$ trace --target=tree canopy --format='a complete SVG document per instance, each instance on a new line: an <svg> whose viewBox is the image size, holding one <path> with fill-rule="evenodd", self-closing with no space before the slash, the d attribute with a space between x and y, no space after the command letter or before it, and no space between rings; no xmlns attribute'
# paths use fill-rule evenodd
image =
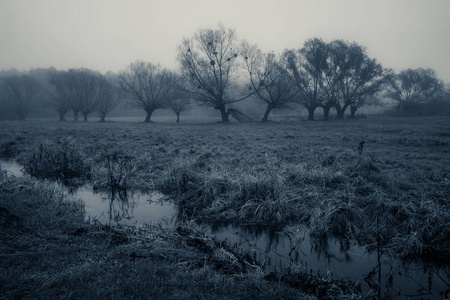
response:
<svg viewBox="0 0 450 300"><path fill-rule="evenodd" d="M419 104L432 100L444 92L444 84L437 76L434 70L419 68L417 69L406 69L397 74L393 74L389 81L389 85L387 91L387 96L397 102L397 108L400 110L411 111Z"/></svg>
<svg viewBox="0 0 450 300"><path fill-rule="evenodd" d="M169 71L159 65L155 65L151 63L147 63L142 61L137 61L137 62L130 64L127 69L121 72L119 76L120 84L123 91L124 95L134 107L145 110L146 114L145 122L150 122L152 114L155 110L168 107L168 97L172 88L172 77Z"/></svg>
<svg viewBox="0 0 450 300"><path fill-rule="evenodd" d="M236 89L232 90L232 76L238 74L237 64L238 52L235 48L237 39L234 31L230 29L226 29L222 24L216 29L201 29L191 38L184 39L178 50L178 58L181 68L181 72L188 84L188 89L192 97L201 105L213 108L220 111L223 122L228 122L227 106L249 97L253 93L244 93L236 95Z"/></svg>

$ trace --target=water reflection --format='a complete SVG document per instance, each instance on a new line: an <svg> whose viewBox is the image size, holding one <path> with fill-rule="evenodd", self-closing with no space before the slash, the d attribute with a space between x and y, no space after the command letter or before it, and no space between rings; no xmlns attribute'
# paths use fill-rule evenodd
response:
<svg viewBox="0 0 450 300"><path fill-rule="evenodd" d="M326 275L336 278L347 278L362 284L363 295L370 297L375 296L374 288L378 281L378 276L370 276L377 267L377 258L376 253L367 253L364 247L331 238L312 238L309 234L309 230L304 226L290 226L283 228L270 228L258 226L237 226L227 223L217 223L211 224L193 223L196 228L214 236L220 240L225 240L238 251L246 251L251 253L265 268L267 272L282 271L303 272ZM381 294L393 298L400 298L407 297L420 299L421 297L440 298L443 294L450 292L448 283L450 278L449 267L425 266L419 263L405 262L387 256L382 257Z"/></svg>
<svg viewBox="0 0 450 300"><path fill-rule="evenodd" d="M139 225L156 223L161 222L171 226L174 222L174 217L176 214L176 207L168 201L162 193L154 192L146 194L140 193L130 193L112 196L110 192L105 192L93 191L91 186L87 185L73 191L75 195L84 201L87 217L98 221L102 223L108 223L112 222L119 223L126 225Z"/></svg>
<svg viewBox="0 0 450 300"><path fill-rule="evenodd" d="M270 227L256 226L239 226L228 223L199 223L191 220L162 194L157 192L147 193L132 193L128 192L114 195L109 192L103 192L93 191L91 186L87 185L73 191L74 194L85 202L86 212L90 219L95 219L102 223L113 222L128 225L137 225L161 222L167 226L189 225L208 234L214 235L218 240L225 241L238 251L245 251L250 253L269 271L313 272L336 277L343 277L362 283L363 296L370 298L376 298L375 292L378 282L378 267L376 253L367 253L365 248L349 242L330 238L312 238L305 226ZM401 299L405 298L418 299L422 298L443 299L448 299L450 292L450 266L423 265L419 263L405 262L383 254L381 266L381 294L391 298ZM2 170L15 176L22 176L21 167L13 161L0 160Z"/></svg>

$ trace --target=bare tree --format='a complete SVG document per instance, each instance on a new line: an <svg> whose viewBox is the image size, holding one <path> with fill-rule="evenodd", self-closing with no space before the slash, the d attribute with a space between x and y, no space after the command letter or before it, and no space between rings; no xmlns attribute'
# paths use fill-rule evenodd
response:
<svg viewBox="0 0 450 300"><path fill-rule="evenodd" d="M119 89L118 78L111 74L101 75L100 73L97 83L97 90L96 109L99 114L101 122L104 122L106 115L110 112L120 103L121 99L120 88Z"/></svg>
<svg viewBox="0 0 450 300"><path fill-rule="evenodd" d="M249 45L245 40L240 47L240 53L244 58L244 65L247 72L250 83L249 90L253 90L260 101L267 104L265 112L261 122L266 122L271 111L275 109L279 109L285 107L293 101L299 91L295 87L294 83L292 79L281 60L282 58L277 56L273 53L263 54L261 50L255 45Z"/></svg>
<svg viewBox="0 0 450 300"><path fill-rule="evenodd" d="M26 117L31 111L35 102L42 96L42 89L40 85L33 77L26 75L11 75L13 76L8 76L1 79L1 88L3 92L3 97L5 97L6 101L10 100L10 107L12 108L14 116L21 120L25 120Z"/></svg>
<svg viewBox="0 0 450 300"><path fill-rule="evenodd" d="M218 29L202 29L190 39L184 39L178 50L178 60L181 66L182 74L185 79L188 83L191 97L204 106L211 107L220 111L223 123L229 121L227 110L227 106L231 104L242 100L249 97L252 93L247 93L236 97L231 90L232 85L231 80L232 75L237 73L236 63L237 53L236 49L233 49L236 39L235 32L230 29L226 29L220 24Z"/></svg>
<svg viewBox="0 0 450 300"><path fill-rule="evenodd" d="M365 48L355 43L350 44L342 41L334 41L330 49L332 54L333 63L339 71L336 75L338 94L336 101L334 101L338 119L342 119L347 108L350 107L351 111L351 117L354 117L357 109L364 105L368 99L372 99L374 95L381 90L387 77L381 65L374 59L369 58L366 52Z"/></svg>
<svg viewBox="0 0 450 300"><path fill-rule="evenodd" d="M314 38L306 41L302 49L285 51L284 56L288 69L296 84L299 91L299 96L297 101L304 106L308 111L309 116L308 117L309 120L314 120L314 113L317 107L321 106L327 96L327 91L324 87L324 77L328 66L327 62L328 56L328 48L325 42L318 38Z"/></svg>
<svg viewBox="0 0 450 300"><path fill-rule="evenodd" d="M54 70L48 73L49 81L53 88L50 92L50 101L49 105L58 112L60 121L64 121L67 113L71 108L69 100L70 96L70 91L69 89L70 85L69 81L70 79L66 71L58 71Z"/></svg>
<svg viewBox="0 0 450 300"><path fill-rule="evenodd" d="M100 77L98 73L88 69L76 69L74 70L69 70L69 72L74 72L73 81L75 100L76 105L79 105L80 111L83 116L85 122L87 119L88 115L96 110L97 106L98 82Z"/></svg>
<svg viewBox="0 0 450 300"><path fill-rule="evenodd" d="M345 72L345 68L343 68L344 62L346 58L347 54L347 49L345 46L345 42L341 40L335 40L327 44L327 54L328 56L327 61L327 65L323 82L322 82L326 96L322 103L321 102L320 107L322 107L325 121L329 119L329 114L331 109L336 107L339 103L339 90L340 84Z"/></svg>
<svg viewBox="0 0 450 300"><path fill-rule="evenodd" d="M417 69L409 69L401 71L399 74L395 74L390 78L387 90L387 96L389 97L398 103L397 108L401 111L411 111L420 104L430 101L441 94L444 90L444 84L437 76L434 70L419 68Z"/></svg>
<svg viewBox="0 0 450 300"><path fill-rule="evenodd" d="M80 69L70 69L67 71L52 72L49 74L50 82L55 88L53 96L52 106L60 113L60 119L64 119L64 116L67 111L67 104L72 109L74 117L73 121L78 121L78 116L81 111L85 121L87 121L87 116L96 110L97 102L97 90L99 74L89 69L82 68Z"/></svg>
<svg viewBox="0 0 450 300"><path fill-rule="evenodd" d="M187 84L183 77L179 75L172 73L172 88L169 94L168 98L168 102L170 107L176 115L177 119L176 120L177 124L180 120L180 115L181 113L190 109L190 94L188 91Z"/></svg>
<svg viewBox="0 0 450 300"><path fill-rule="evenodd" d="M145 110L147 114L144 122L150 122L153 112L158 109L167 108L168 106L168 97L171 90L171 77L168 70L158 65L137 61L137 62L130 64L126 70L121 72L119 76L121 88L125 97L127 98L134 107Z"/></svg>

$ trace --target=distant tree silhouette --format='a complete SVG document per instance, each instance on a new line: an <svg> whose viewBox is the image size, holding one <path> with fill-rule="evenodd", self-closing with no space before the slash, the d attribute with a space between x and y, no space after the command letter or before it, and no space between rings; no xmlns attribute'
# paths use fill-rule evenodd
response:
<svg viewBox="0 0 450 300"><path fill-rule="evenodd" d="M283 57L277 56L273 53L263 54L261 50L255 45L250 45L245 40L240 47L240 53L244 59L244 67L248 74L248 78L250 83L249 89L254 91L258 100L267 104L265 112L261 122L266 122L271 111L275 109L283 108L293 101L298 92L292 79L281 60Z"/></svg>
<svg viewBox="0 0 450 300"><path fill-rule="evenodd" d="M351 111L351 117L354 117L356 111L377 93L381 90L386 82L386 74L381 65L374 59L368 57L365 48L355 43L350 43L339 40L331 42L329 49L333 66L335 84L337 95L334 102L334 106L337 112L337 118L342 119L346 110L350 107Z"/></svg>
<svg viewBox="0 0 450 300"><path fill-rule="evenodd" d="M79 112L83 114L84 121L87 121L87 116L91 113L95 111L97 98L98 73L86 68L79 69L69 69L68 71L50 72L50 81L55 88L52 104L58 111L61 119L66 114L64 113L66 103L72 109L74 117L73 120L78 121Z"/></svg>
<svg viewBox="0 0 450 300"><path fill-rule="evenodd" d="M305 106L308 111L308 120L314 120L314 113L317 108L320 107L327 97L327 90L324 86L325 80L324 78L328 67L328 51L327 44L320 39L315 38L313 39L307 40L302 48L298 50L289 50L284 52L284 60L286 61L287 67L297 86L299 93L297 100L298 103Z"/></svg>
<svg viewBox="0 0 450 300"><path fill-rule="evenodd" d="M37 100L43 95L43 91L41 85L32 77L28 75L13 75L1 78L0 79L0 87L2 91L2 96L5 103L5 107L8 107L11 111L11 118L17 118L20 120L24 120L31 111Z"/></svg>
<svg viewBox="0 0 450 300"><path fill-rule="evenodd" d="M104 75L98 74L97 89L96 110L99 114L101 122L105 122L106 115L110 112L120 103L121 99L121 91L119 85L118 79L115 75L111 74L106 74Z"/></svg>
<svg viewBox="0 0 450 300"><path fill-rule="evenodd" d="M168 103L173 112L175 113L177 118L176 120L177 124L180 120L180 115L181 113L190 109L190 94L188 91L187 83L183 77L177 74L172 73L172 88L169 94L168 99Z"/></svg>
<svg viewBox="0 0 450 300"><path fill-rule="evenodd" d="M155 65L141 61L137 61L137 62L130 64L128 68L120 73L119 78L120 84L124 97L129 100L134 107L145 110L146 114L145 122L150 122L153 112L158 109L167 108L169 105L168 100L169 94L172 88L172 77L167 69L163 68L159 65Z"/></svg>
<svg viewBox="0 0 450 300"><path fill-rule="evenodd" d="M70 91L70 79L67 71L59 71L53 70L48 73L49 81L53 88L50 92L50 100L49 105L58 112L60 122L65 120L65 116L71 108L69 100L71 96Z"/></svg>
<svg viewBox="0 0 450 300"><path fill-rule="evenodd" d="M417 69L406 69L397 74L394 74L390 79L386 92L387 96L397 102L397 110L409 113L417 109L420 104L432 101L444 93L444 84L437 76L434 70L419 68Z"/></svg>
<svg viewBox="0 0 450 300"><path fill-rule="evenodd" d="M72 80L74 80L75 96L75 102L80 105L80 111L83 116L85 122L89 114L93 112L97 109L98 89L99 81L101 77L99 73L88 69L72 69L68 72L74 72Z"/></svg>
<svg viewBox="0 0 450 300"><path fill-rule="evenodd" d="M249 97L253 93L245 93L235 96L236 89L233 90L232 86L231 77L237 74L236 60L238 56L235 48L236 38L235 33L232 29L227 29L220 24L217 29L201 29L195 34L193 38L184 39L178 50L178 60L181 66L182 75L188 83L190 93L192 98L204 106L211 107L220 111L223 123L229 121L227 110L227 106L240 101Z"/></svg>

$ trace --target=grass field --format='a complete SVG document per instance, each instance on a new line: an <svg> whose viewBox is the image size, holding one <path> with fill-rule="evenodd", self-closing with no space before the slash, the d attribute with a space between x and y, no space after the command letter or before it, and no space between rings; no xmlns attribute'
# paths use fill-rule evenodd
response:
<svg viewBox="0 0 450 300"><path fill-rule="evenodd" d="M205 221L227 221L239 224L283 225L299 223L306 224L315 238L335 237L362 245L371 251L389 252L405 259L418 259L450 266L450 118L388 118L374 117L365 119L322 122L295 121L260 123L136 123L114 122L109 123L36 121L0 123L0 155L17 159L28 173L51 179L62 179L67 185L77 185L89 180L97 189L109 188L108 158L116 157L115 180L120 183L126 178L126 188L144 191L156 189L171 195L183 216ZM36 288L50 294L55 284L60 295L73 292L72 296L78 298L74 286L57 286L68 280L100 276L105 282L76 283L94 287L112 282L109 290L99 289L100 296L115 298L134 296L139 299L140 284L149 279L162 278L151 292L155 295L191 296L209 299L213 294L223 298L233 298L224 286L238 290L237 298L275 297L284 298L298 297L300 292L290 287L261 280L262 275L253 270L227 276L211 268L186 266L188 259L175 251L174 243L187 243L179 235L155 228L150 228L130 239L131 229L118 228L108 229L83 225L80 219L73 220L83 209L71 207L72 213L65 212L62 218L68 222L55 232L53 222L43 229L33 224L22 231L2 220L2 227L15 230L13 236L2 234L12 249L3 249L1 276L17 283L3 288L7 297L21 293L20 284L29 292ZM6 210L4 219L34 219L37 215L14 205L15 198L30 197L18 187L35 194L36 201L49 195L38 187L34 180L3 178L1 208ZM39 255L13 270L7 266L19 264L14 255L39 252L47 249L18 250L30 244L47 243L49 252L55 251L56 262L50 263ZM68 252L78 254L67 263L75 268L67 273L53 265ZM152 269L128 262L132 252L154 265ZM143 250L128 240L151 240L151 249ZM127 236L127 243L110 246L115 237ZM52 249L60 243L66 243L78 245L64 249ZM206 282L204 288L190 290L193 282ZM189 255L197 249L185 244L182 253ZM90 229L75 237L69 234L86 226ZM118 274L125 268L127 279ZM131 294L119 294L125 288ZM39 270L40 263L49 269ZM78 244L73 239L87 240ZM9 192L7 185L16 186ZM125 252L127 260L120 258Z"/></svg>

